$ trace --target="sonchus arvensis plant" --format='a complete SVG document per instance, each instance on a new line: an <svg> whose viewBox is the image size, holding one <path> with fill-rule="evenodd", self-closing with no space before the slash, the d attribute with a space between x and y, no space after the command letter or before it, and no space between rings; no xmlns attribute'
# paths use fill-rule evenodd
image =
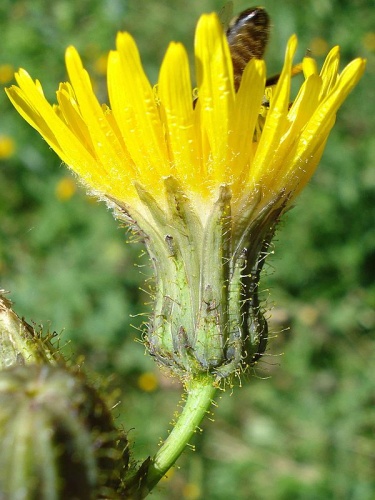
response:
<svg viewBox="0 0 375 500"><path fill-rule="evenodd" d="M268 88L264 60L252 58L235 82L232 59L226 36L215 13L200 17L195 35L195 69L196 89L192 88L187 52L181 43L171 43L162 62L157 85L153 86L146 77L135 42L129 33L118 33L115 50L109 53L107 74L109 105L99 103L94 94L90 79L75 48L70 46L66 52L66 64L70 82L61 84L57 92L57 104L51 105L44 96L41 84L22 69L16 75L17 85L7 89L8 96L24 119L41 134L49 145L78 177L90 193L105 201L117 217L142 238L147 247L155 272L155 299L146 337L147 347L156 360L183 381L188 395L185 407L171 434L149 465L146 491L155 484L177 458L203 416L220 382L257 361L264 351L267 338L267 325L260 308L257 291L260 272L277 223L312 176L320 160L338 109L362 76L366 62L355 59L339 73L339 47L331 49L320 72L311 56L304 58L301 65L304 80L295 98L290 93L297 39L294 35L288 41L283 68L276 83Z"/></svg>

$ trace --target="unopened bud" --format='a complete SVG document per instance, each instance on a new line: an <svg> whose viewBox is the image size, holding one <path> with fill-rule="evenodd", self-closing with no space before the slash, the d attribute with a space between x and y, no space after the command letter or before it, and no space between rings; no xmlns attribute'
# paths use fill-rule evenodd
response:
<svg viewBox="0 0 375 500"><path fill-rule="evenodd" d="M119 498L120 477L126 471L128 460L126 439L118 435L107 407L97 393L78 375L70 373L63 369L45 365L26 365L0 370L0 498L10 500L54 500L108 498Z"/></svg>

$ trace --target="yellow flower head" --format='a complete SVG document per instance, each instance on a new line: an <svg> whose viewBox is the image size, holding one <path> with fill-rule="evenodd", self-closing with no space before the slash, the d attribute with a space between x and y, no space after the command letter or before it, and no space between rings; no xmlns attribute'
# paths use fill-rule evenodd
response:
<svg viewBox="0 0 375 500"><path fill-rule="evenodd" d="M319 161L339 107L361 77L366 63L361 59L354 60L339 74L339 49L332 48L319 74L313 58L305 58L302 64L305 80L291 105L290 88L297 41L293 35L287 45L285 60L278 82L273 89L266 88L266 69L263 60L252 59L245 67L239 88L235 90L232 61L227 41L217 16L210 14L201 16L197 26L195 41L197 97L194 101L187 54L181 43L171 43L161 66L158 85L153 88L145 75L135 42L128 33L118 33L115 51L110 52L108 59L108 89L110 105L99 105L76 49L69 47L65 53L70 83L61 83L57 94L58 105L51 106L44 97L41 85L22 70L16 75L17 84L6 91L18 111L41 135L90 190L113 206L118 214L143 235L156 271L155 306L147 337L148 348L157 360L184 379L204 373L211 373L220 379L231 375L242 365L253 365L265 351L267 340L267 325L259 304L257 289L265 254L279 217L311 177Z"/></svg>
<svg viewBox="0 0 375 500"><path fill-rule="evenodd" d="M144 72L136 45L129 33L118 33L115 50L110 52L108 62L108 87L110 106L100 105L93 92L90 79L74 46L66 50L66 61L70 82L61 84L57 93L58 105L52 106L46 101L39 81L34 82L23 68L16 76L17 84L6 91L18 111L43 137L69 167L76 172L88 187L102 197L109 197L144 214L145 209L139 198L137 184L152 195L161 207L165 209L164 179L172 175L192 202L204 224L212 203L217 199L219 187L224 184L231 187L234 214L241 210L242 202L258 193L261 208L282 192L284 197L293 198L311 177L321 157L328 134L334 122L336 111L363 74L365 62L357 58L338 74L339 52L337 46L331 50L319 74L312 58L304 60L305 81L291 107L290 86L292 63L297 44L296 37L292 36L287 46L284 66L271 98L264 127L260 135L255 133L265 91L266 71L264 61L253 59L246 67L238 93L234 91L232 63L225 35L216 14L201 16L197 26L195 42L196 77L199 97L194 108L192 101L193 93L186 50L180 43L171 43L162 62L157 87L153 88Z"/></svg>

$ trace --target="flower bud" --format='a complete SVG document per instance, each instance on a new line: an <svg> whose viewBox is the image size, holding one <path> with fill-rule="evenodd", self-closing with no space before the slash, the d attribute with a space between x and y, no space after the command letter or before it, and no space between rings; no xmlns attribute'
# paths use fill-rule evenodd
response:
<svg viewBox="0 0 375 500"><path fill-rule="evenodd" d="M156 360L183 380L204 373L211 373L219 380L235 374L239 369L254 364L262 355L266 347L268 331L258 298L258 287L261 271L278 218L284 207L281 199L276 197L272 204L259 211L257 198L245 201L241 211L242 217L232 218L232 194L229 186L222 185L217 199L204 225L174 177L169 177L164 180L168 203L167 210L161 211L154 199L138 185L138 194L152 216L154 225L140 219L133 223L141 229L154 266L156 279L155 305L146 339L147 347ZM125 215L119 212L118 216L125 219Z"/></svg>
<svg viewBox="0 0 375 500"><path fill-rule="evenodd" d="M64 369L43 365L14 366L0 372L0 498L11 500L52 500L106 498L118 498L117 493L120 487L120 474L124 473L127 466L128 456L123 452L128 442L118 435L107 407L95 391L78 375L69 373ZM119 449L119 443L123 449Z"/></svg>

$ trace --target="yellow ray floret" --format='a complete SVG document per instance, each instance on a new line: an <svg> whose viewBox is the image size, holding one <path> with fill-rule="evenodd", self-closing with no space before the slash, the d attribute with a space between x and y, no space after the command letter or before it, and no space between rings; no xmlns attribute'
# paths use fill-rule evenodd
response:
<svg viewBox="0 0 375 500"><path fill-rule="evenodd" d="M198 98L194 101L187 53L180 43L171 43L162 62L157 86L153 88L144 72L135 42L129 33L118 33L115 51L109 52L107 81L110 106L100 104L94 94L90 80L75 49L70 46L66 52L66 61L70 82L61 84L57 94L58 105L51 106L45 98L40 83L33 81L26 71L21 69L16 76L18 85L6 90L17 110L44 138L60 157L83 181L88 188L103 197L109 197L139 211L143 208L135 187L137 183L150 193L162 208L166 206L163 180L171 175L177 179L204 222L221 185L226 184L231 187L233 205L256 192L260 193L263 206L282 193L285 198L292 199L309 180L319 162L329 133L334 123L337 110L364 73L365 60L355 59L339 74L339 49L335 46L328 55L320 73L314 60L308 57L301 63L305 79L291 106L290 85L297 42L293 35L287 45L285 60L278 82L271 92L270 102L264 105L266 71L264 61L252 60L245 69L238 93L234 90L232 62L227 42L216 14L202 15L197 26L195 41L195 61ZM266 118L260 134L256 132L262 108Z"/></svg>

